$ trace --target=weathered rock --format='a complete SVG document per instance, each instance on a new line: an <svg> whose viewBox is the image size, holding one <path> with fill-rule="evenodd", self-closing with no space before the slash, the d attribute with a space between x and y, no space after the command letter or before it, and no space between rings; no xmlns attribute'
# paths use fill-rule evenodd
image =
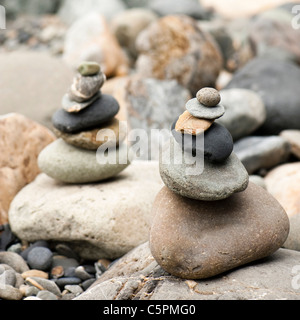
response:
<svg viewBox="0 0 300 320"><path fill-rule="evenodd" d="M221 124L227 128L231 134L234 140L237 140L252 133L261 126L264 122L266 118L266 110L263 102L259 95L255 92L247 89L233 88L234 89L220 90L221 98L221 102L225 109L225 114L220 118L215 121Z"/></svg>
<svg viewBox="0 0 300 320"><path fill-rule="evenodd" d="M289 217L293 216L300 213L300 197L299 193L300 177L300 162L293 163L283 164L275 168L268 173L265 178L265 182L267 186L267 190L276 198L286 211Z"/></svg>
<svg viewBox="0 0 300 320"><path fill-rule="evenodd" d="M153 201L157 193L163 185L159 175L158 163L139 162L132 164L115 179L106 181L99 184L73 185L67 185L59 183L43 174L39 175L34 182L24 188L15 198L10 208L10 221L12 229L20 238L32 242L38 239L48 239L66 243L80 256L87 259L107 258L112 259L120 257L139 244L148 240L150 224L152 220L151 209Z"/></svg>
<svg viewBox="0 0 300 320"><path fill-rule="evenodd" d="M89 183L101 181L115 176L125 169L130 164L128 147L124 144L118 148L110 149L107 156L102 151L89 150L75 147L65 142L60 138L45 148L40 154L38 158L38 163L40 170L52 178L65 183Z"/></svg>
<svg viewBox="0 0 300 320"><path fill-rule="evenodd" d="M222 67L222 57L216 44L211 36L207 33L199 29L195 20L186 16L175 15L161 18L151 24L139 34L136 43L137 49L139 53L138 59L136 64L137 72L146 77L152 77L160 79L175 79L182 85L190 90L192 95L196 95L197 91L203 87L214 87L215 82Z"/></svg>
<svg viewBox="0 0 300 320"><path fill-rule="evenodd" d="M82 131L78 133L71 134L63 132L54 128L53 129L56 136L62 138L66 142L76 147L91 150L97 150L105 142L107 147L113 147L118 146L123 142L126 137L127 131L127 127L124 122L120 122L115 118L109 122L108 122L101 127L87 131Z"/></svg>
<svg viewBox="0 0 300 320"><path fill-rule="evenodd" d="M22 292L18 289L10 285L4 284L5 285L0 285L0 297L1 299L10 300L21 300L23 296Z"/></svg>
<svg viewBox="0 0 300 320"><path fill-rule="evenodd" d="M260 169L269 169L287 160L289 156L290 152L290 146L288 142L281 137L277 136L262 137L254 136L250 136L241 139L234 144L234 151L241 161L247 170L249 174L251 174Z"/></svg>
<svg viewBox="0 0 300 320"><path fill-rule="evenodd" d="M1 252L0 253L0 264L6 264L13 268L16 272L21 273L22 273L29 270L29 268L28 266L22 257L16 253L12 252L5 251Z"/></svg>
<svg viewBox="0 0 300 320"><path fill-rule="evenodd" d="M136 45L136 39L140 32L144 29L151 23L157 19L157 15L151 10L144 8L132 8L119 13L115 16L111 22L111 28L118 41L122 47L124 47L133 58L136 58L137 54Z"/></svg>
<svg viewBox="0 0 300 320"><path fill-rule="evenodd" d="M71 69L59 58L54 57L42 52L34 51L18 51L7 54L5 53L0 53L0 66L1 72L0 85L1 107L1 114L14 112L22 114L35 121L50 128L51 126L51 116L61 104L61 99L72 81L73 73Z"/></svg>
<svg viewBox="0 0 300 320"><path fill-rule="evenodd" d="M264 135L268 135L279 134L282 130L289 129L300 129L300 123L298 120L300 117L300 100L299 95L295 94L299 88L300 82L300 70L296 64L283 60L257 57L253 59L235 73L232 79L226 87L226 89L233 88L243 88L252 90L258 93L261 97L266 108L267 114L266 120L260 128L259 132Z"/></svg>
<svg viewBox="0 0 300 320"><path fill-rule="evenodd" d="M164 271L157 263L151 254L148 242L139 246L120 259L107 271L86 291L74 300L77 300L169 300L273 300L282 299L299 300L299 289L293 287L291 284L295 276L291 271L295 265L299 264L300 253L292 250L280 249L272 255L264 259L230 271L209 279L201 280L185 280L172 276Z"/></svg>
<svg viewBox="0 0 300 320"><path fill-rule="evenodd" d="M227 160L222 163L214 164L207 161L197 163L194 158L193 163L190 156L182 153L181 147L171 138L169 142L164 146L160 161L160 174L166 186L171 190L176 193L189 198L207 201L212 201L224 199L232 195L233 193L242 191L248 186L248 175L245 169L235 154L231 154ZM204 166L202 171L201 164Z"/></svg>
<svg viewBox="0 0 300 320"><path fill-rule="evenodd" d="M106 76L109 77L127 74L128 70L128 62L117 40L110 30L104 17L97 12L93 12L85 16L74 22L68 31L65 38L64 51L63 57L65 62L74 69L84 60L89 61L94 61L100 64L101 69Z"/></svg>
<svg viewBox="0 0 300 320"><path fill-rule="evenodd" d="M296 157L300 159L300 130L283 130L280 134L281 137L288 141L291 147L291 153L295 155Z"/></svg>
<svg viewBox="0 0 300 320"><path fill-rule="evenodd" d="M7 211L12 200L19 190L21 190L25 185L33 180L39 172L39 169L37 163L37 158L40 151L51 142L55 140L55 136L46 128L20 114L11 113L0 117L0 133L1 137L0 144L0 149L3 150L0 157L0 183L1 187L0 194L0 225L8 222Z"/></svg>
<svg viewBox="0 0 300 320"><path fill-rule="evenodd" d="M150 233L150 248L154 257L164 270L180 278L195 279L208 278L242 265L265 257L273 253L283 245L289 233L289 221L285 212L278 202L263 189L250 182L248 188L243 192L233 195L227 199L216 202L197 201L178 196L165 187L158 194L153 205L153 211L154 217Z"/></svg>
<svg viewBox="0 0 300 320"><path fill-rule="evenodd" d="M220 103L221 99L220 93L215 89L213 88L206 87L199 90L196 95L197 100L202 104L209 107L213 107L218 105Z"/></svg>
<svg viewBox="0 0 300 320"><path fill-rule="evenodd" d="M176 123L175 128L176 131L188 134L196 135L202 133L206 130L209 129L213 122L213 121L210 120L200 119L193 116L187 111L185 111L178 119Z"/></svg>
<svg viewBox="0 0 300 320"><path fill-rule="evenodd" d="M164 80L145 78L138 76L131 76L122 83L116 91L115 96L118 100L121 110L126 110L128 122L128 129L141 129L147 132L147 135L140 135L140 143L145 148L146 154L141 154L141 160L158 160L159 156L158 152L159 148L151 148L151 143L158 142L159 137L155 135L158 130L164 129L169 130L170 124L174 119L174 114L181 114L185 109L185 104L191 97L187 89L180 85L174 80Z"/></svg>

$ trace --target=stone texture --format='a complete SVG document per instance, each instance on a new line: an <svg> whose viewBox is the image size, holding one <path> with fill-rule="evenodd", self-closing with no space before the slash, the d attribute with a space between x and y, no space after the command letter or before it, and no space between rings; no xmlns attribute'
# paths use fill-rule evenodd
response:
<svg viewBox="0 0 300 320"><path fill-rule="evenodd" d="M176 121L174 122L171 128L173 136L181 148L183 150L187 153L194 156L203 156L208 161L214 163L222 163L231 155L233 148L233 141L231 136L228 130L224 127L216 123L213 123L210 128L203 133L196 136L195 135L183 134L178 132L174 130Z"/></svg>
<svg viewBox="0 0 300 320"><path fill-rule="evenodd" d="M53 114L52 118L53 126L59 130L68 133L74 133L97 127L110 120L117 114L120 108L119 104L115 98L109 95L103 94L100 98L92 103L89 107L82 110L78 113L72 113L68 112L63 109L59 109Z"/></svg>
<svg viewBox="0 0 300 320"><path fill-rule="evenodd" d="M220 104L213 107L208 107L200 103L197 98L193 98L186 103L186 108L192 115L196 117L205 119L212 120L219 118L225 113L225 108Z"/></svg>
<svg viewBox="0 0 300 320"><path fill-rule="evenodd" d="M192 95L196 95L197 91L201 88L206 86L213 87L220 71L222 67L222 57L216 44L211 36L207 33L199 29L195 20L187 16L171 15L159 19L151 24L139 34L136 44L139 54L138 59L136 64L137 72L146 77L152 77L160 79L176 79L178 82L191 91Z"/></svg>
<svg viewBox="0 0 300 320"><path fill-rule="evenodd" d="M300 123L298 120L300 117L300 100L299 95L295 94L299 88L300 82L300 70L297 65L291 62L272 58L268 58L256 57L249 62L235 73L232 79L225 88L243 88L252 90L258 93L261 97L266 108L267 114L266 120L260 128L261 135L270 135L279 134L282 130L289 129L300 129Z"/></svg>
<svg viewBox="0 0 300 320"><path fill-rule="evenodd" d="M188 134L195 135L202 133L206 130L209 129L213 122L208 120L202 119L197 118L193 116L187 111L185 111L178 119L176 123L175 128L176 131Z"/></svg>
<svg viewBox="0 0 300 320"><path fill-rule="evenodd" d="M299 193L300 177L300 162L293 163L283 164L275 168L268 173L265 178L265 182L267 186L267 190L276 198L286 211L289 217L296 215L300 212L300 197Z"/></svg>
<svg viewBox="0 0 300 320"><path fill-rule="evenodd" d="M0 66L1 72L0 85L1 107L1 114L14 112L22 114L37 122L50 128L51 126L51 116L61 104L61 99L68 88L72 80L73 74L72 70L59 58L54 57L42 52L34 51L20 52L0 53Z"/></svg>
<svg viewBox="0 0 300 320"><path fill-rule="evenodd" d="M233 88L234 89L221 90L220 92L222 105L225 107L225 114L220 118L215 121L221 124L227 128L231 134L234 140L237 140L252 133L262 125L266 119L266 110L263 102L260 96L256 92L247 89Z"/></svg>
<svg viewBox="0 0 300 320"><path fill-rule="evenodd" d="M55 137L48 129L37 123L19 114L13 113L1 116L0 117L0 149L2 150L0 158L0 183L1 187L0 192L0 225L8 222L7 211L12 200L19 190L34 179L39 172L39 169L37 163L37 158L40 151L55 139Z"/></svg>
<svg viewBox="0 0 300 320"><path fill-rule="evenodd" d="M288 141L291 147L291 153L295 155L296 157L300 159L300 130L283 130L280 134L281 137Z"/></svg>
<svg viewBox="0 0 300 320"><path fill-rule="evenodd" d="M221 100L221 98L220 94L216 89L207 87L199 90L196 95L197 100L202 104L209 107L213 107L219 104Z"/></svg>
<svg viewBox="0 0 300 320"><path fill-rule="evenodd" d="M117 40L110 30L105 18L97 12L93 12L86 15L74 22L67 32L65 39L63 59L70 67L75 68L83 61L94 61L100 64L101 69L106 76L109 77L127 74L128 70L128 62Z"/></svg>
<svg viewBox="0 0 300 320"><path fill-rule="evenodd" d="M91 150L97 150L105 142L107 147L113 147L117 146L123 142L126 137L127 131L127 127L124 122L120 122L115 118L109 122L108 122L101 127L87 131L80 131L82 132L72 134L63 132L54 128L53 129L56 136L63 139L67 143L75 146L76 147Z"/></svg>
<svg viewBox="0 0 300 320"><path fill-rule="evenodd" d="M224 162L219 164L214 164L207 161L202 162L203 166L203 171L197 167L198 163L190 164L193 163L186 153L182 159L182 151L180 146L171 138L169 142L164 146L160 161L160 174L166 186L174 192L189 198L208 201L212 201L224 199L236 192L242 191L247 187L248 181L248 175L245 169L235 154L232 153L228 159ZM171 158L170 162L165 161Z"/></svg>
<svg viewBox="0 0 300 320"><path fill-rule="evenodd" d="M284 139L282 137L276 136L261 137L255 136L250 136L241 139L234 144L234 151L242 162L250 175L260 169L269 169L279 164L284 162L288 159L290 152L290 146L288 142Z"/></svg>
<svg viewBox="0 0 300 320"><path fill-rule="evenodd" d="M165 272L157 263L151 254L148 242L139 246L120 259L107 271L86 291L74 300L172 300L276 300L280 299L299 300L299 290L293 288L291 284L295 276L291 271L294 266L299 264L300 253L292 250L280 249L272 255L266 258L235 269L209 279L195 281L180 279Z"/></svg>
<svg viewBox="0 0 300 320"><path fill-rule="evenodd" d="M130 56L136 58L138 54L136 47L136 39L140 32L144 29L151 23L157 19L157 15L151 10L144 8L132 8L119 13L113 19L110 24L113 32L121 46L126 49Z"/></svg>
<svg viewBox="0 0 300 320"><path fill-rule="evenodd" d="M289 233L289 219L281 206L268 192L250 182L248 188L243 192L233 195L229 198L218 202L197 201L178 196L165 187L158 194L153 205L153 211L154 217L150 233L150 248L154 257L164 270L180 278L195 279L208 278L242 265L265 257L273 253L283 245Z"/></svg>
<svg viewBox="0 0 300 320"><path fill-rule="evenodd" d="M77 254L86 259L94 259L105 258L112 259L120 257L139 244L148 240L150 224L152 220L151 209L153 201L157 193L163 185L159 175L158 163L137 162L132 164L116 178L97 184L75 185L67 185L59 183L43 174L39 175L34 182L25 187L15 198L10 208L10 222L13 232L22 239L32 242L39 239L52 240L67 243Z"/></svg>
<svg viewBox="0 0 300 320"><path fill-rule="evenodd" d="M0 252L0 264L6 264L13 268L16 272L21 273L22 273L29 270L29 268L24 259L18 254L13 252L3 251L4 252Z"/></svg>
<svg viewBox="0 0 300 320"><path fill-rule="evenodd" d="M141 155L141 160L158 160L159 157L158 148L151 148L151 143L158 142L159 137L155 135L157 130L151 129L165 129L169 131L170 125L174 119L174 114L180 114L185 110L184 105L191 97L187 89L178 84L176 80L164 80L145 78L136 75L129 77L120 84L114 95L117 99L120 105L120 110L126 110L126 117L128 120L128 129L141 129L147 131L147 136L143 135L140 136L141 145L146 146L145 148L149 153L145 155Z"/></svg>
<svg viewBox="0 0 300 320"><path fill-rule="evenodd" d="M88 183L101 181L115 176L125 169L130 164L129 157L129 151L127 145L123 144L118 148L110 149L106 159L103 152L99 151L82 149L73 146L65 142L60 138L44 149L43 149L38 158L38 163L40 170L52 178L65 183Z"/></svg>

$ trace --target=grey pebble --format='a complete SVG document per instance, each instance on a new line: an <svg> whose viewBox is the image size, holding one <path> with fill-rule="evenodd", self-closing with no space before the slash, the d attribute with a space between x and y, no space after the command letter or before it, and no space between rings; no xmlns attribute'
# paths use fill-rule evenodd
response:
<svg viewBox="0 0 300 320"><path fill-rule="evenodd" d="M10 300L21 300L23 296L22 292L18 289L10 285L4 284L5 285L0 285L0 297L1 299Z"/></svg>
<svg viewBox="0 0 300 320"><path fill-rule="evenodd" d="M79 260L79 257L76 252L75 252L67 245L62 243L55 245L55 251L60 255L64 256L68 258L72 258L76 260Z"/></svg>
<svg viewBox="0 0 300 320"><path fill-rule="evenodd" d="M198 98L193 98L186 103L186 108L190 114L194 116L194 117L211 120L219 118L225 113L225 109L223 105L219 104L214 107L208 107L200 103L197 99Z"/></svg>
<svg viewBox="0 0 300 320"><path fill-rule="evenodd" d="M81 285L84 291L88 289L96 280L96 278L93 278L86 280L81 283Z"/></svg>
<svg viewBox="0 0 300 320"><path fill-rule="evenodd" d="M25 291L25 296L27 297L32 296L36 296L39 292L40 291L37 287L33 286L28 286Z"/></svg>
<svg viewBox="0 0 300 320"><path fill-rule="evenodd" d="M20 254L22 251L22 245L21 243L17 243L12 245L6 250L10 252L16 252L14 253Z"/></svg>
<svg viewBox="0 0 300 320"><path fill-rule="evenodd" d="M61 277L63 278L56 279L54 280L57 286L61 288L64 288L65 285L74 285L79 284L83 281L79 278L77 277Z"/></svg>
<svg viewBox="0 0 300 320"><path fill-rule="evenodd" d="M92 275L87 272L83 266L78 266L75 270L75 276L81 279L82 280L86 280L92 278Z"/></svg>
<svg viewBox="0 0 300 320"><path fill-rule="evenodd" d="M53 293L58 296L61 296L61 292L59 288L55 282L54 281L41 278L37 277L31 277L31 279L35 280L37 283L41 285L44 289L49 291ZM25 282L26 284L26 281Z"/></svg>
<svg viewBox="0 0 300 320"><path fill-rule="evenodd" d="M58 300L58 297L56 295L49 291L45 290L42 290L38 292L37 297L38 298L42 299L43 300Z"/></svg>
<svg viewBox="0 0 300 320"><path fill-rule="evenodd" d="M52 258L53 254L51 250L47 248L43 247L34 247L29 253L27 258L27 262L29 266L33 269L42 270L42 271L46 271L51 267L52 263Z"/></svg>
<svg viewBox="0 0 300 320"><path fill-rule="evenodd" d="M13 270L5 270L0 276L0 285L8 285L15 286L16 280L16 272Z"/></svg>
<svg viewBox="0 0 300 320"><path fill-rule="evenodd" d="M28 255L31 250L36 247L44 247L48 248L49 246L47 241L41 240L37 240L39 241L36 241L29 246L29 247L22 251L20 255L21 255L24 260L27 260Z"/></svg>
<svg viewBox="0 0 300 320"><path fill-rule="evenodd" d="M74 294L77 295L81 294L83 291L83 289L78 285L66 285L65 288L65 290L68 290L69 292Z"/></svg>
<svg viewBox="0 0 300 320"><path fill-rule="evenodd" d="M29 268L27 264L23 258L18 254L17 253L4 251L5 252L0 252L0 264L6 264L12 267L16 272L21 273L22 273L29 270Z"/></svg>

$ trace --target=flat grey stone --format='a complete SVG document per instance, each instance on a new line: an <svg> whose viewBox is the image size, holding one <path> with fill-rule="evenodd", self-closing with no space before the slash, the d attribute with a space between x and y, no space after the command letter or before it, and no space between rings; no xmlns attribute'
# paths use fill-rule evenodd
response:
<svg viewBox="0 0 300 320"><path fill-rule="evenodd" d="M190 165L192 158L188 153L183 153L179 144L172 138L164 145L160 161L160 172L162 179L167 187L174 192L185 197L199 200L212 201L224 199L236 192L244 191L248 185L249 177L246 170L235 154L233 153L222 163L217 164L204 160L203 172L197 170L197 164ZM167 162L169 156L172 159L170 163ZM193 175L189 173L198 173Z"/></svg>
<svg viewBox="0 0 300 320"><path fill-rule="evenodd" d="M186 108L189 112L191 114L196 117L211 120L219 118L225 113L225 109L223 105L219 104L217 106L213 107L209 107L202 104L196 99L198 98L193 98L186 103Z"/></svg>
<svg viewBox="0 0 300 320"><path fill-rule="evenodd" d="M252 136L250 137L246 137L241 139L234 144L234 151L243 164L247 170L249 174L251 174L260 169L268 169L286 161L290 153L290 146L288 142L283 138L279 136L270 136L264 137Z"/></svg>

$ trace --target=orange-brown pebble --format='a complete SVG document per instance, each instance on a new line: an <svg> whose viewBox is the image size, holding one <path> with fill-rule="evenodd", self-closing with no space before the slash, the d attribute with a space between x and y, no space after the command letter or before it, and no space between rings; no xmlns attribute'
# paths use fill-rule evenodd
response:
<svg viewBox="0 0 300 320"><path fill-rule="evenodd" d="M178 119L175 128L176 131L181 132L186 134L197 135L208 129L213 124L213 120L200 119L191 115L188 111L185 111Z"/></svg>

